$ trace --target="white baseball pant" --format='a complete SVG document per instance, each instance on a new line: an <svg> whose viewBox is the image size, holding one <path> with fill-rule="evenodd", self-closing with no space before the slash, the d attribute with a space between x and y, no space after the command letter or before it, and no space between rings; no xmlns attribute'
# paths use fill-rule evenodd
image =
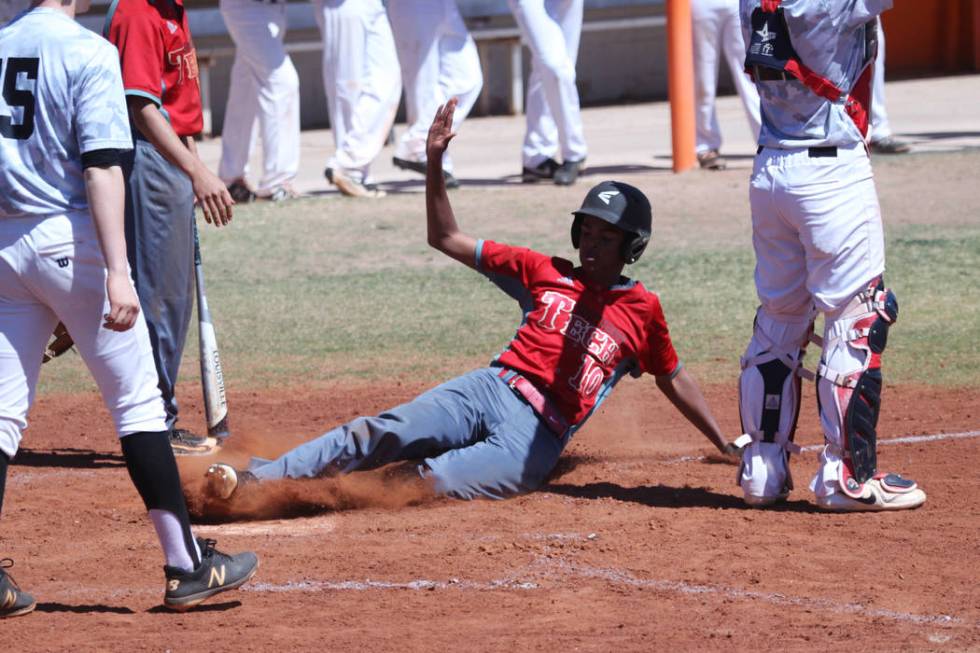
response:
<svg viewBox="0 0 980 653"><path fill-rule="evenodd" d="M824 342L833 341L832 335L848 328L841 315L848 302L884 272L884 245L882 221L870 161L862 143L836 148L836 156L817 156L808 148L775 149L767 147L756 157L750 187L754 250L756 255L755 283L761 304L756 331L746 353L750 357L758 351L757 340L769 337L789 345L805 342L814 309L824 313ZM832 395L835 385L820 377L817 384L821 405L821 421L827 445L820 459L820 465L810 487L819 497L837 492L843 438ZM822 352L821 363L843 375L862 369L866 353L851 346L846 340L837 339L836 345ZM753 478L743 473L742 486L746 489L755 488L758 495L779 485L778 479ZM754 467L764 474L773 465L759 464Z"/></svg>
<svg viewBox="0 0 980 653"><path fill-rule="evenodd" d="M583 0L508 0L511 10L532 55L531 72L528 82L526 100L526 132L522 154L523 164L528 167L536 167L549 158L559 158L563 161L583 161L588 154L581 119L579 98L576 83L576 64L583 17Z"/></svg>
<svg viewBox="0 0 980 653"><path fill-rule="evenodd" d="M123 333L103 328L103 316L109 309L105 286L107 273L96 231L87 212L68 216L0 219L0 451L12 458L18 449L28 412L34 396L46 343L59 320L64 323L97 384L120 437L137 432L157 432L166 430L165 414L146 324L141 312L134 326Z"/></svg>
<svg viewBox="0 0 980 653"><path fill-rule="evenodd" d="M721 149L722 139L715 104L720 56L726 61L745 110L754 142L758 141L760 126L760 100L755 86L744 71L745 48L741 29L738 0L691 0L696 102L696 149L698 153Z"/></svg>
<svg viewBox="0 0 980 653"><path fill-rule="evenodd" d="M286 2L270 3L259 0L220 0L219 9L236 47L222 134L222 152L218 176L227 183L246 176L250 155L254 148L257 135L261 137L263 152L263 170L256 188L260 194L267 194L296 177L299 165L300 147L300 100L298 75L283 45L286 28Z"/></svg>
<svg viewBox="0 0 980 653"><path fill-rule="evenodd" d="M438 107L454 97L459 100L454 115L453 130L457 131L478 98L483 86L482 72L476 45L465 25L454 0L391 0L388 4L388 14L392 25L405 87L408 128L399 140L395 152L395 157L423 163L426 159L425 145L429 127ZM447 152L442 163L445 170L452 171L452 162Z"/></svg>
<svg viewBox="0 0 980 653"><path fill-rule="evenodd" d="M328 109L336 150L327 167L343 169L354 181L367 182L370 165L383 147L394 120L401 94L401 81L391 28L381 0L317 0L314 4L316 18L323 40L322 73Z"/></svg>

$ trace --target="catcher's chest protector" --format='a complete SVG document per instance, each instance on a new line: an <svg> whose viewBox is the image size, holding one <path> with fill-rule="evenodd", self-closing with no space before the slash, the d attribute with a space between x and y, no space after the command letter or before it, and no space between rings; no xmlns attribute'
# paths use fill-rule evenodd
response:
<svg viewBox="0 0 980 653"><path fill-rule="evenodd" d="M851 89L846 90L838 88L833 82L812 70L803 63L793 45L783 9L779 7L780 0L763 0L762 7L754 9L751 18L752 27L751 39L745 62L745 70L754 80L774 78L767 71L776 71L785 80L795 78L815 94L833 103L842 103L848 116L852 119L863 137L868 138L872 77L877 49L877 23L873 20L865 24L865 56L862 71Z"/></svg>

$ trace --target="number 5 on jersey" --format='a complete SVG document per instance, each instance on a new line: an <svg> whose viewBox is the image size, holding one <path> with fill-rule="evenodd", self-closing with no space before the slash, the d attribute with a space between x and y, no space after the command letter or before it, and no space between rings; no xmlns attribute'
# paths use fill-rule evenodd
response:
<svg viewBox="0 0 980 653"><path fill-rule="evenodd" d="M0 59L0 75L2 75L2 95L5 106L3 110L4 115L0 115L0 136L24 141L34 133L35 97L33 90L18 88L18 81L22 79L36 81L39 67L39 58L12 57L4 61ZM20 120L15 122L15 109L20 109ZM10 115L5 114L10 111Z"/></svg>

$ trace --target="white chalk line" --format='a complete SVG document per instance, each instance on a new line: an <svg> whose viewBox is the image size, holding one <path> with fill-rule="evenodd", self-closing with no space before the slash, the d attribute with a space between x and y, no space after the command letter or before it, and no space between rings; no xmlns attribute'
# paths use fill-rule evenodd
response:
<svg viewBox="0 0 980 653"><path fill-rule="evenodd" d="M887 446L901 444L916 444L947 440L966 439L980 437L980 430L955 433L948 433L890 438L877 441L878 446ZM660 463L671 465L688 462L702 462L710 457L705 455L687 455L662 461ZM824 444L801 446L802 452L813 452L823 450Z"/></svg>
<svg viewBox="0 0 980 653"><path fill-rule="evenodd" d="M770 604L881 619L916 625L980 627L980 624L966 624L962 618L946 614L933 615L870 607L859 603L836 601L830 599L793 596L774 592L760 592L731 587L695 584L672 580L640 578L625 570L582 565L559 558L539 557L524 573L530 577L540 577L539 582L512 577L480 582L453 578L443 581L424 579L399 582L376 580L317 581L313 580L291 581L284 583L254 583L241 588L246 591L265 593L286 593L290 592L313 593L336 591L400 590L405 591L444 590L499 591L515 590L526 591L544 590L548 584L560 585L563 578L574 577L600 580L617 585L651 589L672 594L704 596L711 595L742 601L759 601Z"/></svg>

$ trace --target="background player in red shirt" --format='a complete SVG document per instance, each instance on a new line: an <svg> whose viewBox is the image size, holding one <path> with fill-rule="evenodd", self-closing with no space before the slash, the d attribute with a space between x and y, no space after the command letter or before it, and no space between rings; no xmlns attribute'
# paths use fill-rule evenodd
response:
<svg viewBox="0 0 980 653"><path fill-rule="evenodd" d="M128 256L139 299L144 308L174 453L192 455L209 453L217 443L214 438L199 436L177 427L178 417L175 387L193 307L194 286L194 202L201 206L205 220L219 227L231 221L233 201L223 182L208 169L197 154L194 137L202 131L203 123L197 61L183 1L117 0L108 10L103 35L117 47L135 146L122 161L126 182L126 235Z"/></svg>
<svg viewBox="0 0 980 653"><path fill-rule="evenodd" d="M230 498L241 482L285 478L305 478L371 469L396 461L421 460L416 472L438 493L459 498L504 498L537 489L545 481L571 437L625 374L653 373L658 387L685 416L724 453L732 453L693 378L677 360L658 297L635 281L622 276L624 265L636 261L648 243L652 218L649 202L638 189L620 182L604 182L590 190L573 221L571 233L581 264L524 249L476 239L459 231L448 197L441 163L452 134L454 99L438 110L428 136L427 207L429 245L490 277L521 303L526 318L505 351L486 368L476 370L427 391L414 400L373 417L360 417L292 450L272 462L254 459L247 472L219 463L208 469L208 489L217 497Z"/></svg>

